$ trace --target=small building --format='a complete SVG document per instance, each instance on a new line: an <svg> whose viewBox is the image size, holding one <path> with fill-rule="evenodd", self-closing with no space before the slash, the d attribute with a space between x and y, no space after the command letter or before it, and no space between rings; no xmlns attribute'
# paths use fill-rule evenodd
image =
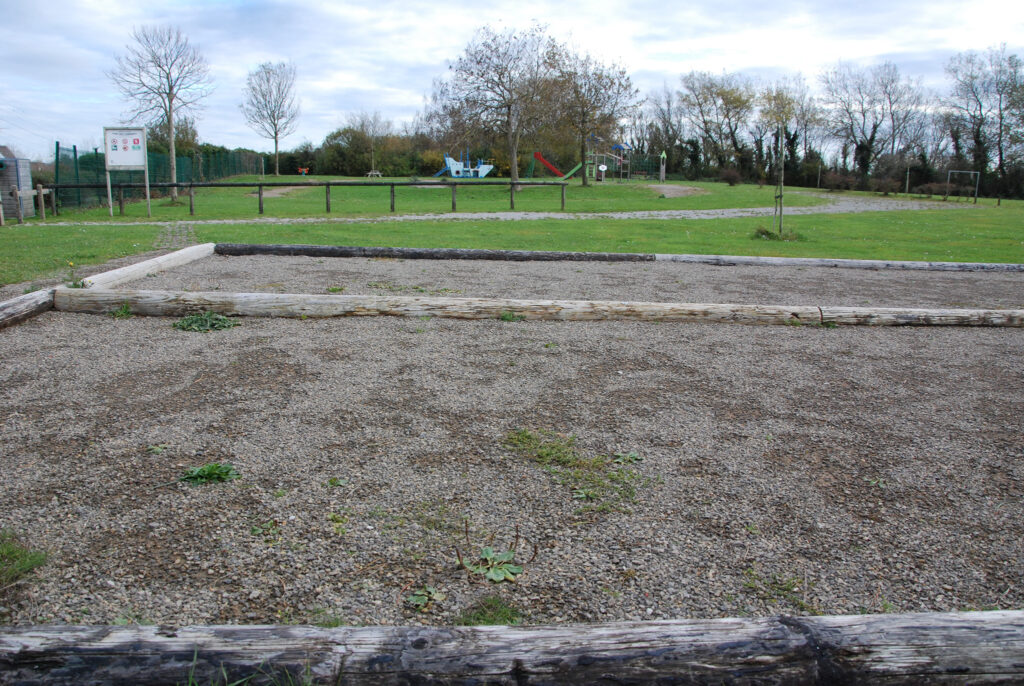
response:
<svg viewBox="0 0 1024 686"><path fill-rule="evenodd" d="M35 205L31 196L15 199L11 194L12 190L32 191L31 164L30 160L22 158L16 158L11 150L4 146L0 146L0 197L2 201L4 217L14 217L18 216L17 204L20 200L24 217L34 217L36 212Z"/></svg>

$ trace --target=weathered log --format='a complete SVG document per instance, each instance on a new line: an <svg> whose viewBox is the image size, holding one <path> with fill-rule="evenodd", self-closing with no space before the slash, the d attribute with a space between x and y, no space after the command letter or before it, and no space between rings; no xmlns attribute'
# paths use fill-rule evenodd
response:
<svg viewBox="0 0 1024 686"><path fill-rule="evenodd" d="M748 324L918 326L1024 326L1024 310L950 310L720 304L663 303L612 301L534 300L400 296L198 292L96 289L72 289L60 287L54 295L54 307L61 311L106 313L126 304L135 315L176 316L202 311L212 311L227 315L274 317L405 316L428 316L467 319L493 319L508 314L530 320L550 320L573 321L619 319L688 322L731 322Z"/></svg>
<svg viewBox="0 0 1024 686"><path fill-rule="evenodd" d="M134 264L99 274L84 278L83 283L86 288L108 288L141 278L150 273L154 273L182 265L212 255L214 251L215 243L206 243L187 247L183 249Z"/></svg>
<svg viewBox="0 0 1024 686"><path fill-rule="evenodd" d="M172 684L255 678L245 683L290 683L301 676L316 684L535 684L652 683L694 684L981 683L1020 683L1024 678L1024 611L696 620L524 627L346 627L329 629L301 626L200 626L184 627L126 626L57 626L7 627L0 631L0 684Z"/></svg>
<svg viewBox="0 0 1024 686"><path fill-rule="evenodd" d="M705 264L723 266L789 266L843 268L876 270L889 269L902 270L988 272L1024 272L1024 264L1010 263L979 263L871 260L819 258L766 257L748 256L667 254L657 254L653 257L658 261Z"/></svg>
<svg viewBox="0 0 1024 686"><path fill-rule="evenodd" d="M388 257L408 259L498 260L519 261L661 261L728 266L744 265L757 266L786 266L848 268L877 270L888 269L904 270L1024 272L1024 264L899 261L811 258L763 257L718 255L573 252L467 249L294 245L236 244L221 243L216 246L216 253L231 256L254 255L307 256L320 257Z"/></svg>
<svg viewBox="0 0 1024 686"><path fill-rule="evenodd" d="M45 289L26 294L0 303L0 328L11 326L53 308L53 301L54 289Z"/></svg>
<svg viewBox="0 0 1024 686"><path fill-rule="evenodd" d="M217 254L229 256L260 255L326 257L381 257L411 259L488 260L529 261L653 261L655 256L648 254L499 250L473 249L375 247L295 245L239 244L219 243L215 250Z"/></svg>

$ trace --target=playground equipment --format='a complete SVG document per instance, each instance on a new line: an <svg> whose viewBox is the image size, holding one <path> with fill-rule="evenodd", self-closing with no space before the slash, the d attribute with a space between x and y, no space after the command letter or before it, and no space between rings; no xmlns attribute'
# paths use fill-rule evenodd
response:
<svg viewBox="0 0 1024 686"><path fill-rule="evenodd" d="M478 158L475 168L472 165L467 150L458 161L446 154L444 156L445 166L432 176L439 177L443 175L447 172L452 178L484 178L494 169L494 165L489 164L485 164L483 160Z"/></svg>
<svg viewBox="0 0 1024 686"><path fill-rule="evenodd" d="M564 174L556 167L543 157L544 156L538 151L533 154L534 160L538 161L562 181L566 180L574 175L584 164L579 163L568 172ZM532 176L533 169L533 165L532 163L528 171L528 176Z"/></svg>
<svg viewBox="0 0 1024 686"><path fill-rule="evenodd" d="M631 176L631 155L633 148L626 142L613 145L610 152L601 153L594 151L588 152L585 172L588 177L602 182L605 178L605 172L610 172L612 176L617 176L620 182L629 180ZM596 143L601 140L592 136L588 141Z"/></svg>

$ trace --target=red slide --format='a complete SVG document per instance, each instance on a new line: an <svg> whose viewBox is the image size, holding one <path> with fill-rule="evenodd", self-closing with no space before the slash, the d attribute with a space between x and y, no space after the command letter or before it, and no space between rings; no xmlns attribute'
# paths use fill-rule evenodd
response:
<svg viewBox="0 0 1024 686"><path fill-rule="evenodd" d="M559 170L552 164L545 159L539 151L533 153L534 158L540 162L549 170L554 174L559 177L564 177L563 173Z"/></svg>

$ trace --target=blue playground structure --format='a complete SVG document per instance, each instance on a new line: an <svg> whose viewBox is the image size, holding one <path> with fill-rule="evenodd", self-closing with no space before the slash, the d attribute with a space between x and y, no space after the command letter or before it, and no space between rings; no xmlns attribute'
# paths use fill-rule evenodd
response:
<svg viewBox="0 0 1024 686"><path fill-rule="evenodd" d="M458 161L446 154L444 156L445 166L432 176L439 177L447 173L454 178L484 178L494 169L494 165L486 164L482 159L478 159L474 168L471 163L467 150Z"/></svg>

